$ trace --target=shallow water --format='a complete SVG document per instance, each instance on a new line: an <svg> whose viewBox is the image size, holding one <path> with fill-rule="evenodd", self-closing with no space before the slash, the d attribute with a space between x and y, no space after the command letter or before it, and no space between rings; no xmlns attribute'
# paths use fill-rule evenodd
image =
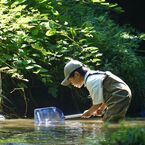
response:
<svg viewBox="0 0 145 145"><path fill-rule="evenodd" d="M97 119L76 120L67 120L66 119L65 124L59 125L60 124L48 126L47 127L41 126L42 127L35 126L33 120L25 119L14 119L16 120L12 120L0 121L0 145L100 145L99 143L104 140L109 136L121 126L120 124L107 124L107 128L105 127L106 125L101 121ZM130 120L124 121L122 124L126 127L136 127L136 126L145 128L145 123L144 119L132 119Z"/></svg>

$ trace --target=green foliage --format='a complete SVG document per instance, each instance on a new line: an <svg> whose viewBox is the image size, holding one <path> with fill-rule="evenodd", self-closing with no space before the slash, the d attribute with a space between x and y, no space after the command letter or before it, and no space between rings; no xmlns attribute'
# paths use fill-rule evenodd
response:
<svg viewBox="0 0 145 145"><path fill-rule="evenodd" d="M128 145L145 145L145 129L143 128L125 128L127 129L123 128L125 129L120 129L112 134L113 135L109 136L111 137L101 143L103 145L125 145L123 144Z"/></svg>
<svg viewBox="0 0 145 145"><path fill-rule="evenodd" d="M60 7L59 11L63 10L62 13L64 13L63 7L61 2L60 2L52 7L53 3L45 1L41 2L37 1L35 2L40 4L39 6L34 4L34 8L29 5L28 6L20 4L22 2L17 1L9 5L6 3L1 3L2 10L1 11L2 15L1 20L1 34L2 32L1 41L1 50L2 54L1 59L1 67L9 67L8 71L12 73L12 77L16 77L23 80L28 76L25 74L32 73L37 74L44 83L49 86L51 91L50 93L54 94L56 84L54 80L53 74L57 74L60 67L54 64L64 62L67 58L64 57L70 57L77 58L86 53L86 58L82 56L82 60L84 59L91 58L92 62L97 64L99 60L98 48L93 47L88 49L85 48L88 46L87 38L92 37L91 30L94 28L91 26L89 27L85 24L82 29L80 24L76 21L80 26L76 27L74 23L69 21L73 21L70 15L67 19L66 14L62 15L61 17L55 8ZM49 7L44 8L47 10L51 9L51 14L47 12L41 14L40 12L44 10L41 6L45 6L47 4ZM92 49L94 56L89 53ZM63 6L69 11L68 6ZM83 6L79 5L83 11ZM78 8L77 4L76 6L77 10ZM73 24L75 26L69 26ZM27 1L24 2L27 3Z"/></svg>
<svg viewBox="0 0 145 145"><path fill-rule="evenodd" d="M58 97L58 88L63 77L63 65L71 58L78 59L94 69L100 68L110 70L123 77L132 87L132 89L137 89L144 93L144 85L141 80L144 80L143 75L144 67L133 51L137 48L140 41L140 35L134 30L124 26L120 27L111 20L108 15L109 9L113 7L118 11L122 11L115 5L110 5L101 0L78 0L74 1L56 0L35 0L31 1L25 0L16 0L18 1L10 0L11 1L3 0L0 3L0 11L1 15L0 20L0 66L4 71L6 73L10 74L13 78L29 83L31 76L34 76L45 84L48 88L49 93L54 97ZM138 95L142 97L142 94Z"/></svg>

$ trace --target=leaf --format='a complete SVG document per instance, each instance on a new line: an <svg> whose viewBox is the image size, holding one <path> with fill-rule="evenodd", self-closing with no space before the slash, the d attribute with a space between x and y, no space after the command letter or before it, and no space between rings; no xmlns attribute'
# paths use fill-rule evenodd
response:
<svg viewBox="0 0 145 145"><path fill-rule="evenodd" d="M58 14L60 13L56 10L52 9L52 13L56 16L60 15Z"/></svg>
<svg viewBox="0 0 145 145"><path fill-rule="evenodd" d="M9 67L1 67L0 70L0 72L4 72L10 69Z"/></svg>
<svg viewBox="0 0 145 145"><path fill-rule="evenodd" d="M37 43L36 43L32 44L31 43L32 48L33 48L39 51L44 55L46 55L50 53L48 52L47 54L47 52L42 45L41 47L41 44Z"/></svg>
<svg viewBox="0 0 145 145"><path fill-rule="evenodd" d="M55 29L51 29L46 32L46 36L52 36L56 34L56 30Z"/></svg>
<svg viewBox="0 0 145 145"><path fill-rule="evenodd" d="M40 25L43 26L48 29L51 29L50 24L50 22L41 22Z"/></svg>
<svg viewBox="0 0 145 145"><path fill-rule="evenodd" d="M39 31L38 29L35 29L31 31L31 34L34 36L38 35Z"/></svg>
<svg viewBox="0 0 145 145"><path fill-rule="evenodd" d="M105 2L105 0L92 0L93 3L98 3Z"/></svg>
<svg viewBox="0 0 145 145"><path fill-rule="evenodd" d="M8 0L1 0L0 3L3 4L7 4L8 2Z"/></svg>
<svg viewBox="0 0 145 145"><path fill-rule="evenodd" d="M145 33L144 33L140 35L140 39L145 40Z"/></svg>
<svg viewBox="0 0 145 145"><path fill-rule="evenodd" d="M64 25L68 25L68 22L66 21L65 20Z"/></svg>
<svg viewBox="0 0 145 145"><path fill-rule="evenodd" d="M74 28L73 29L71 26L70 31L73 37L77 36L76 35L76 32Z"/></svg>
<svg viewBox="0 0 145 145"><path fill-rule="evenodd" d="M31 66L27 66L26 69L29 70L34 68L34 66L32 64Z"/></svg>

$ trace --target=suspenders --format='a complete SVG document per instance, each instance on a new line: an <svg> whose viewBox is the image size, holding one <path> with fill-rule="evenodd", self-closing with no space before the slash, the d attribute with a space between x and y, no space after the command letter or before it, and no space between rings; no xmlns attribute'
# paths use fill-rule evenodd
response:
<svg viewBox="0 0 145 145"><path fill-rule="evenodd" d="M93 73L88 74L88 75L85 80L85 84L86 82L88 77L92 75L99 74L101 74L106 75L104 79L106 79L107 75L107 73L102 71L96 70L98 71L94 71Z"/></svg>

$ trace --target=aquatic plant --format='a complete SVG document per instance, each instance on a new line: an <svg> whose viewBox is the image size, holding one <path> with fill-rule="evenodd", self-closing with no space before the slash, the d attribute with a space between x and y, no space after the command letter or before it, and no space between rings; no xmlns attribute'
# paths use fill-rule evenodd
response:
<svg viewBox="0 0 145 145"><path fill-rule="evenodd" d="M109 137L104 141L100 144L103 145L145 145L145 128L140 128L137 127L133 128L124 128L120 129L117 131L116 131Z"/></svg>

